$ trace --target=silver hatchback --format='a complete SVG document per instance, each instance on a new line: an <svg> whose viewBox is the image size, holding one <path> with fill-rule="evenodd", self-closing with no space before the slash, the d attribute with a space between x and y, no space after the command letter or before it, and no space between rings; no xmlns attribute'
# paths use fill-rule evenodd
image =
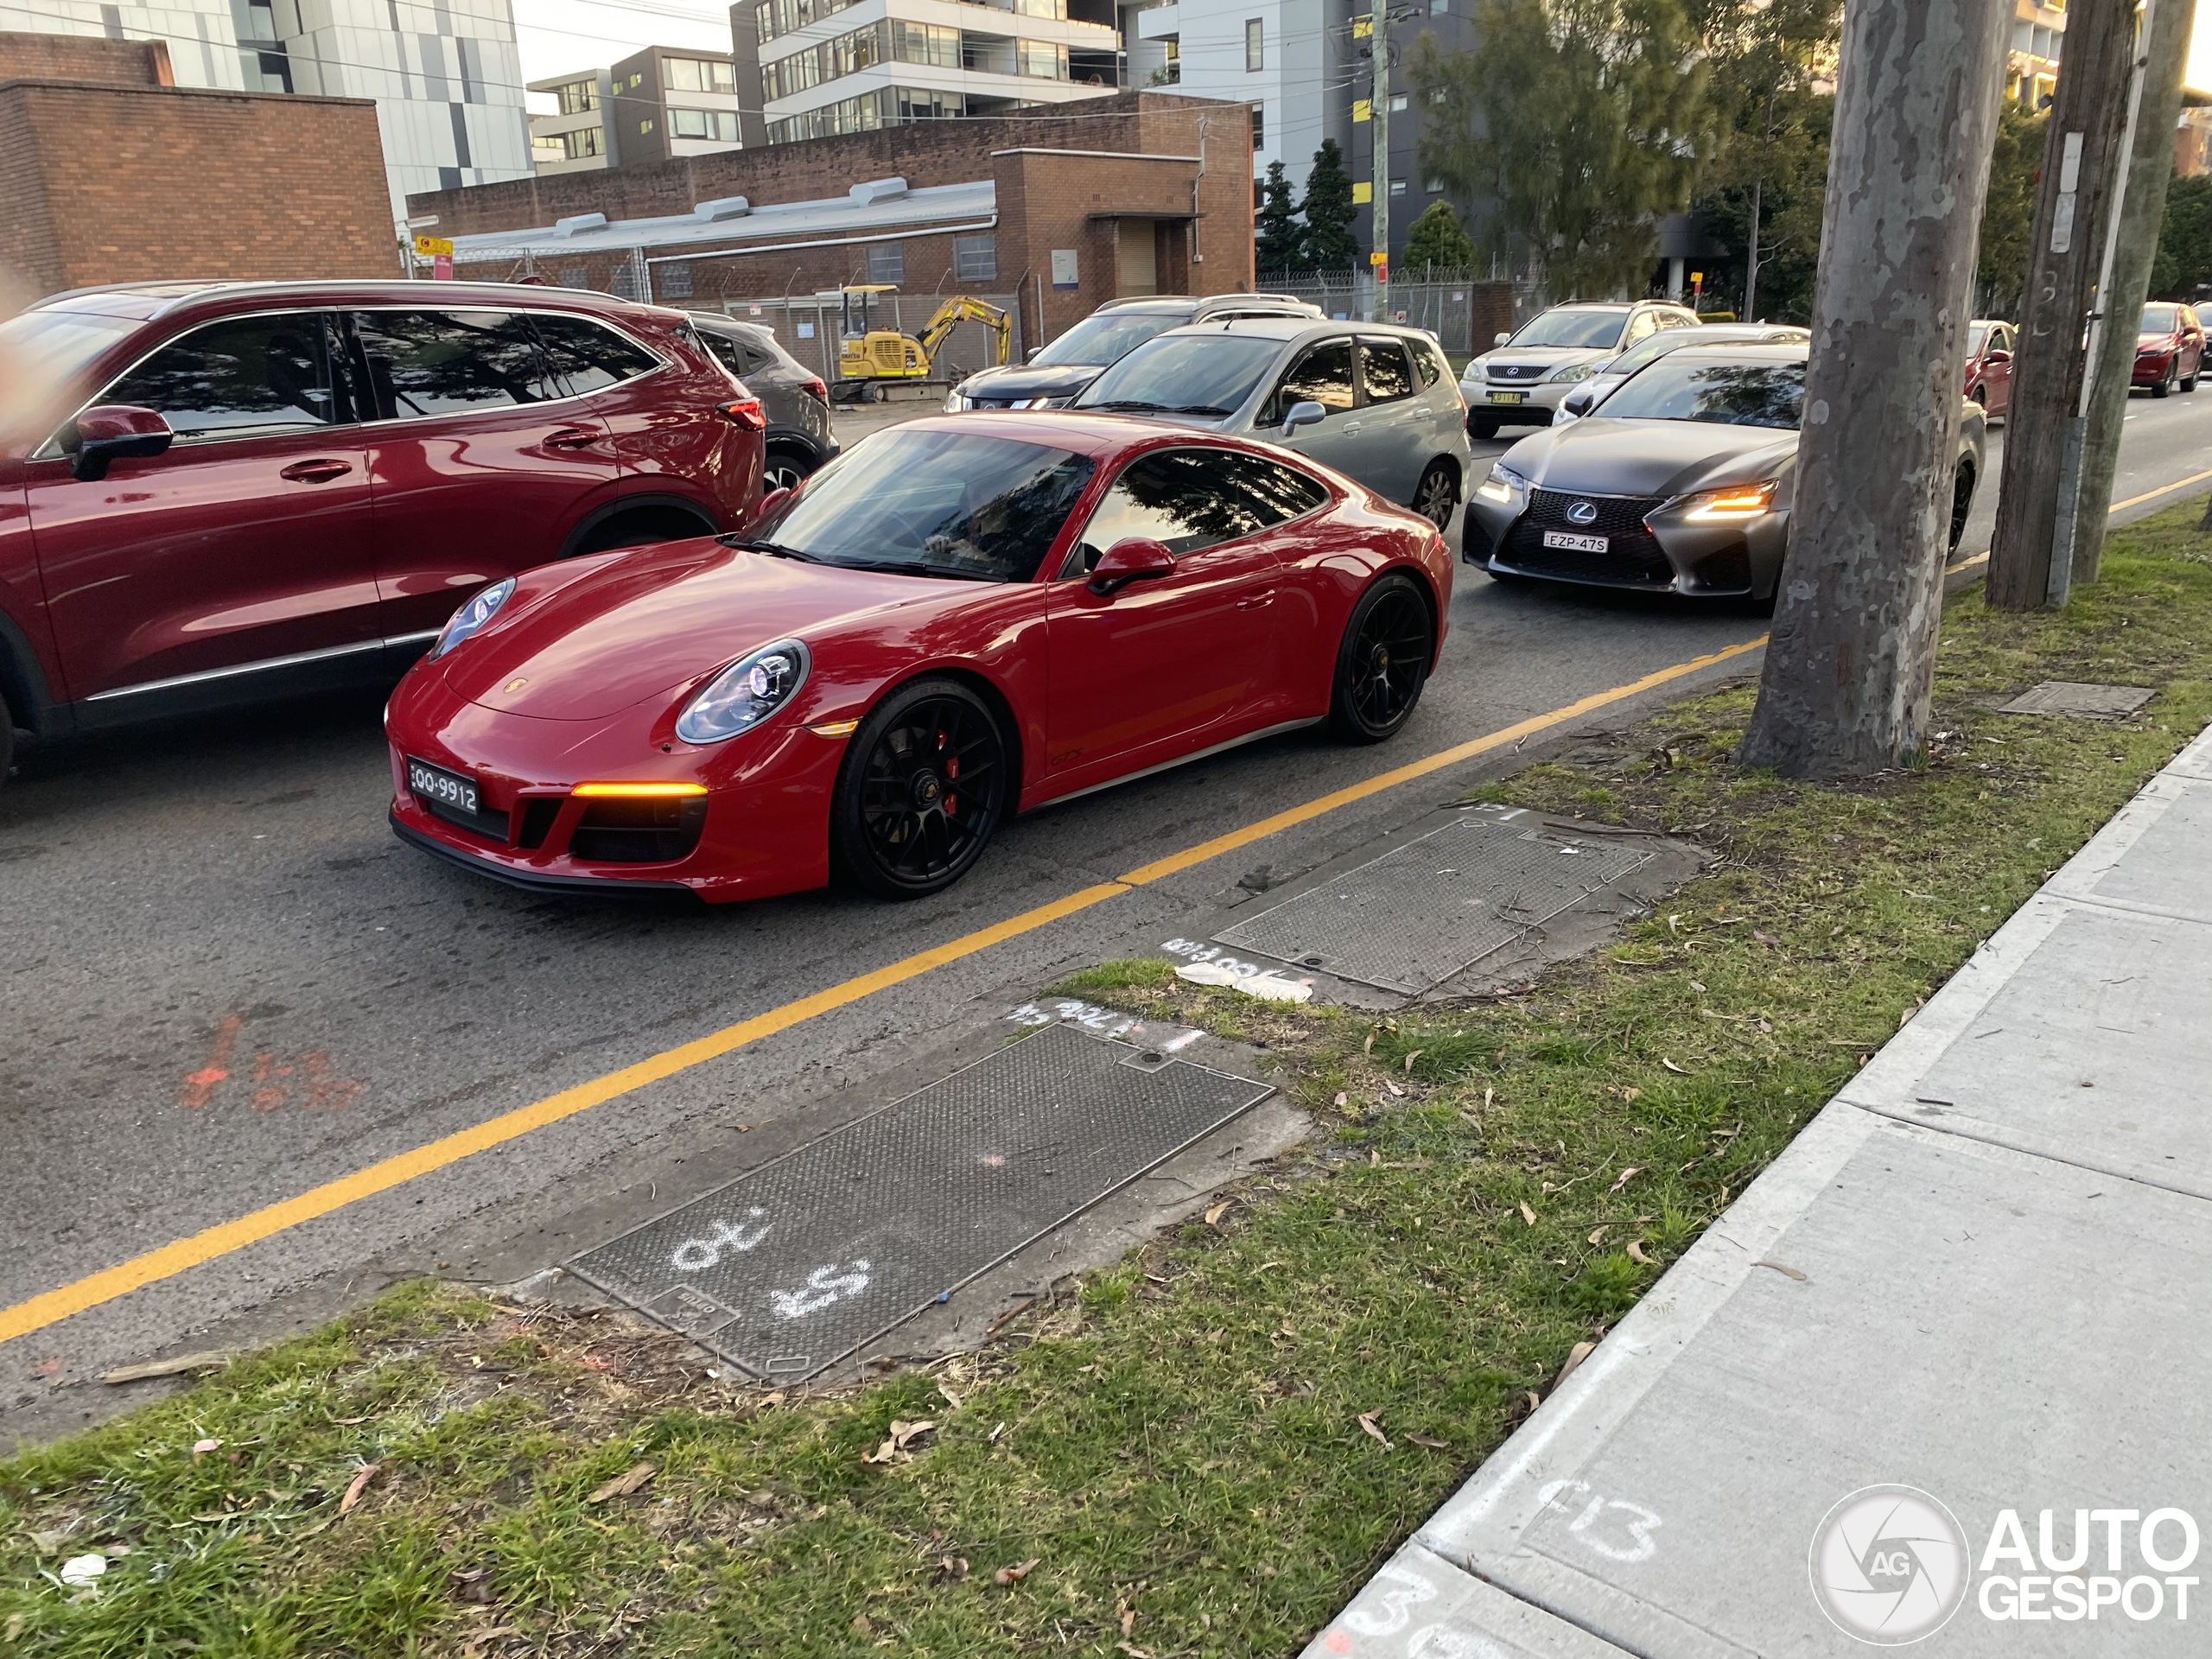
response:
<svg viewBox="0 0 2212 1659"><path fill-rule="evenodd" d="M1245 318L1172 329L1131 352L1084 390L1075 408L1148 416L1280 444L1340 472L1446 528L1463 493L1470 463L1464 402L1440 349L1427 334L1399 326L1282 318Z"/></svg>

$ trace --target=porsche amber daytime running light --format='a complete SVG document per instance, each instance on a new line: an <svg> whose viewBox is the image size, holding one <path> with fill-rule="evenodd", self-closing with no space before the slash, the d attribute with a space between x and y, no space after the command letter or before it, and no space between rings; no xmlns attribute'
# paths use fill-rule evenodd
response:
<svg viewBox="0 0 2212 1659"><path fill-rule="evenodd" d="M1774 480L1751 486L1736 486L1707 492L1693 498L1684 517L1692 520L1716 520L1745 519L1763 516L1770 510L1776 486Z"/></svg>
<svg viewBox="0 0 2212 1659"><path fill-rule="evenodd" d="M570 793L578 798L649 799L687 798L705 795L708 791L703 785L683 782L594 782L577 785Z"/></svg>

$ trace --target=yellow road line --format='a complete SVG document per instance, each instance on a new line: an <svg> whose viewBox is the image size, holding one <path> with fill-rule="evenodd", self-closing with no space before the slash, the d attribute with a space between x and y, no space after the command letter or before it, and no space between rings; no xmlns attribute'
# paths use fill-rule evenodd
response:
<svg viewBox="0 0 2212 1659"><path fill-rule="evenodd" d="M1138 868L734 1024L260 1209L0 1310L0 1342L9 1341L492 1148L953 962L957 961L1279 831L1476 756L1497 749L1764 646L1765 635L1662 670L1382 773Z"/></svg>
<svg viewBox="0 0 2212 1659"><path fill-rule="evenodd" d="M2206 470L2164 486L2113 504L2108 511L2108 514L2140 504L2208 480L2212 480L2212 470Z"/></svg>

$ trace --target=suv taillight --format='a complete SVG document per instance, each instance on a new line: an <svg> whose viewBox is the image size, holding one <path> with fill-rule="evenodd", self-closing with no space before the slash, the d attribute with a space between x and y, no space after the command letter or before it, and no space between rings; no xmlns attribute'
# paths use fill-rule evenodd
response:
<svg viewBox="0 0 2212 1659"><path fill-rule="evenodd" d="M741 429L753 432L764 431L766 423L761 403L757 397L730 401L717 406L720 412Z"/></svg>
<svg viewBox="0 0 2212 1659"><path fill-rule="evenodd" d="M824 381L817 377L802 383L802 389L818 400L825 404L829 403L829 390Z"/></svg>

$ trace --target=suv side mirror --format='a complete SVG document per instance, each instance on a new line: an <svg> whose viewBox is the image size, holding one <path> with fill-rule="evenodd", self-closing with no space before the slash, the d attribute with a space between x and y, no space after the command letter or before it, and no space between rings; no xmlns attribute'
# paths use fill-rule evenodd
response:
<svg viewBox="0 0 2212 1659"><path fill-rule="evenodd" d="M80 481L96 481L105 478L110 463L116 459L157 456L172 445L175 435L162 416L149 409L124 405L102 405L82 411L60 445L73 458L72 474Z"/></svg>
<svg viewBox="0 0 2212 1659"><path fill-rule="evenodd" d="M1510 334L1507 332L1499 332L1494 337L1494 346L1503 347L1510 343L1511 337Z"/></svg>
<svg viewBox="0 0 2212 1659"><path fill-rule="evenodd" d="M1025 353L1023 359L1025 363L1032 362L1044 348L1041 345L1029 347Z"/></svg>
<svg viewBox="0 0 2212 1659"><path fill-rule="evenodd" d="M1170 574L1174 567L1174 558L1166 545L1150 537L1133 537L1119 540L1105 550L1090 574L1088 584L1091 591L1105 596L1132 582Z"/></svg>
<svg viewBox="0 0 2212 1659"><path fill-rule="evenodd" d="M1326 417L1327 410L1317 402L1301 401L1293 404L1285 414L1280 434L1286 438L1292 435L1299 428L1320 423Z"/></svg>
<svg viewBox="0 0 2212 1659"><path fill-rule="evenodd" d="M2012 354L2007 350L2001 348L1993 348L1986 353L1985 361L1991 364L2002 364L2010 362Z"/></svg>
<svg viewBox="0 0 2212 1659"><path fill-rule="evenodd" d="M760 502L755 516L755 522L779 508L794 493L789 487L779 487L765 493Z"/></svg>
<svg viewBox="0 0 2212 1659"><path fill-rule="evenodd" d="M1589 390L1586 389L1571 393L1563 402L1565 410L1576 416L1586 416L1592 405L1592 395Z"/></svg>

